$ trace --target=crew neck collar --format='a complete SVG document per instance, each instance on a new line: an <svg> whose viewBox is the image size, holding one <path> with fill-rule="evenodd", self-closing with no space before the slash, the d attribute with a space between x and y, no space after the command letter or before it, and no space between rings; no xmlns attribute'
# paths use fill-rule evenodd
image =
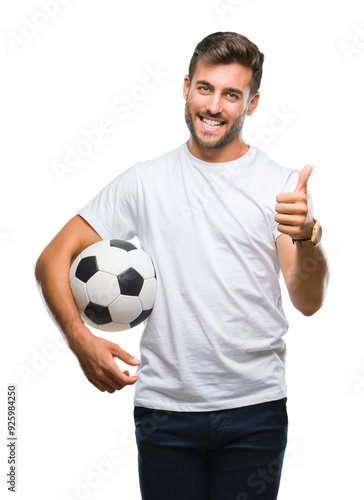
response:
<svg viewBox="0 0 364 500"><path fill-rule="evenodd" d="M244 155L237 159L226 162L208 162L200 159L193 155L189 150L186 141L181 146L185 154L192 164L206 168L214 169L218 169L222 167L227 167L232 165L237 162L241 163L242 162L248 161L253 154L254 147L249 144L249 149Z"/></svg>

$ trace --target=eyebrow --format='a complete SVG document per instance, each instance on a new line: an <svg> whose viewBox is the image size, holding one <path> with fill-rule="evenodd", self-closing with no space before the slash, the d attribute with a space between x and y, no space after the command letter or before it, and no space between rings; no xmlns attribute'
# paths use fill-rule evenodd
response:
<svg viewBox="0 0 364 500"><path fill-rule="evenodd" d="M243 92L241 90L234 88L229 87L229 88L222 89L225 91L235 93L241 96L243 96ZM198 80L196 83L196 85L200 84L205 85L213 89L214 89L214 86L208 82L204 80Z"/></svg>

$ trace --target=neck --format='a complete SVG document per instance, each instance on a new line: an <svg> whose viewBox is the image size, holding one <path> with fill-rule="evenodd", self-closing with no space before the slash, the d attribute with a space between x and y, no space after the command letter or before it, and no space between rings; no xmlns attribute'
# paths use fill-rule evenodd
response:
<svg viewBox="0 0 364 500"><path fill-rule="evenodd" d="M191 135L186 144L191 154L201 160L211 163L220 163L226 162L233 161L240 158L246 154L249 150L249 146L244 142L242 138L237 138L226 145L220 148L216 149L207 148L202 146L196 142L194 138Z"/></svg>

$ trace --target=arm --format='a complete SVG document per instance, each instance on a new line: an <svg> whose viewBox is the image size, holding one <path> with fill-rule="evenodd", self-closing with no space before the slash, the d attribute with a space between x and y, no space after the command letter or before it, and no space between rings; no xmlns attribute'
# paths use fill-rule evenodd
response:
<svg viewBox="0 0 364 500"><path fill-rule="evenodd" d="M309 212L307 204L307 183L312 171L312 166L308 165L301 171L296 189L293 193L280 193L277 197L276 214L275 219L278 223L277 229L283 233L276 241L278 256L283 276L293 305L306 316L312 315L320 309L324 300L329 278L329 272L328 263L320 243L313 247L299 247L291 243L293 239L309 239L312 233L313 219Z"/></svg>
<svg viewBox="0 0 364 500"><path fill-rule="evenodd" d="M135 376L130 377L128 371L121 371L114 360L114 356L133 366L139 365L140 361L121 349L118 345L96 336L91 333L81 320L73 298L69 282L69 269L73 261L82 250L101 239L94 229L81 217L77 215L68 222L43 251L36 264L35 272L36 278L50 313L64 335L70 348L77 358L84 373L90 382L101 391L113 392L136 382L139 377Z"/></svg>
<svg viewBox="0 0 364 500"><path fill-rule="evenodd" d="M278 256L282 272L291 301L295 308L307 316L312 315L320 309L323 303L328 285L329 275L329 270L327 261L321 243L313 247L298 247L292 244L292 239L288 236L282 233L276 240Z"/></svg>

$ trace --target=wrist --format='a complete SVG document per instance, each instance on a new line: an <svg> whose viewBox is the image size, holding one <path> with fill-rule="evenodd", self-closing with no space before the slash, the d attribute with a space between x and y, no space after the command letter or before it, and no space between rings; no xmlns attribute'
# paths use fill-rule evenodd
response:
<svg viewBox="0 0 364 500"><path fill-rule="evenodd" d="M292 239L293 244L296 244L297 247L313 247L320 243L322 236L322 228L319 222L314 218L312 218L312 222L311 231L309 237L307 238Z"/></svg>
<svg viewBox="0 0 364 500"><path fill-rule="evenodd" d="M80 321L74 322L73 325L68 328L64 332L67 339L68 345L70 349L74 352L77 348L77 346L84 343L88 339L93 335L88 328L84 324L81 320Z"/></svg>

